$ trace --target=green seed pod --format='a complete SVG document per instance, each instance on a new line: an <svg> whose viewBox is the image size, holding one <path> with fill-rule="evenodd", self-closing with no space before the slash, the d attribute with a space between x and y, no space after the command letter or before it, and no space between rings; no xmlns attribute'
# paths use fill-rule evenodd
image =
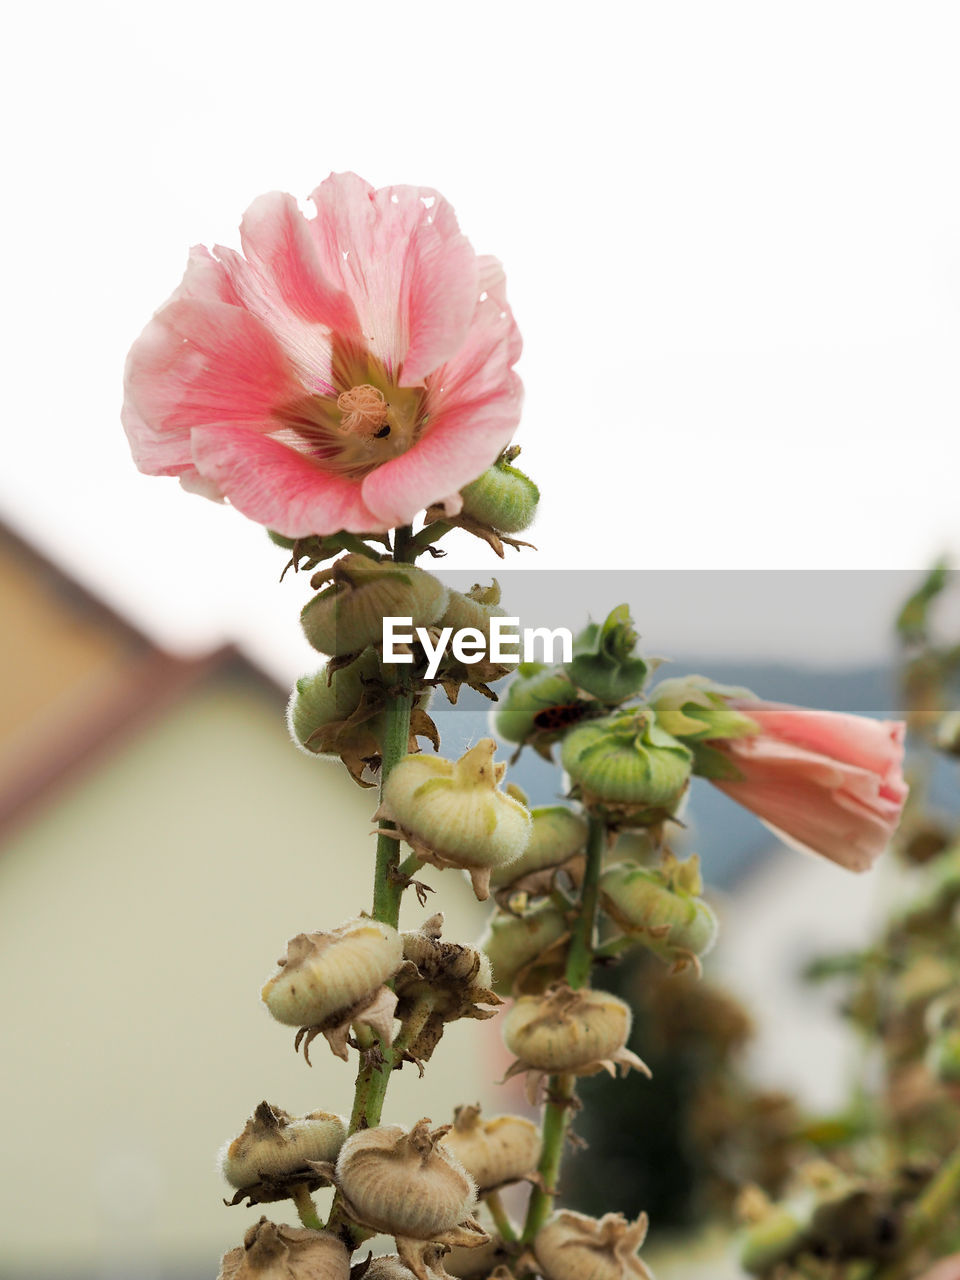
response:
<svg viewBox="0 0 960 1280"><path fill-rule="evenodd" d="M534 1175L540 1154L541 1138L539 1128L528 1119L512 1115L497 1116L487 1120L482 1119L479 1106L461 1106L456 1109L453 1126L442 1140L443 1145L452 1152L475 1182L481 1195Z"/></svg>
<svg viewBox="0 0 960 1280"><path fill-rule="evenodd" d="M937 728L936 740L937 746L941 751L953 756L960 757L960 710L954 710L944 716Z"/></svg>
<svg viewBox="0 0 960 1280"><path fill-rule="evenodd" d="M351 665L335 670L331 676L326 665L312 675L302 677L297 681L288 705L287 722L292 737L297 745L309 754L334 754L323 730L347 720L357 712L365 698L369 699L381 675L377 654L369 648Z"/></svg>
<svg viewBox="0 0 960 1280"><path fill-rule="evenodd" d="M516 533L524 531L533 521L540 495L536 484L520 470L510 465L512 457L516 457L516 451L508 451L491 467L461 491L463 515L503 533Z"/></svg>
<svg viewBox="0 0 960 1280"><path fill-rule="evenodd" d="M446 607L436 628L450 627L455 636L469 630L477 633L473 638L478 644L476 661L468 663L460 661L449 646L446 650L439 669L439 678L451 701L455 701L460 685L464 683L476 688L481 688L508 675L518 664L518 660L507 662L493 662L489 656L491 642L490 629L491 618L507 616L499 604L501 593L498 581L494 580L488 588L477 584L464 594L450 589Z"/></svg>
<svg viewBox="0 0 960 1280"><path fill-rule="evenodd" d="M218 1280L350 1280L350 1257L342 1241L335 1234L271 1223L262 1216L246 1233L243 1245L227 1252L222 1258Z"/></svg>
<svg viewBox="0 0 960 1280"><path fill-rule="evenodd" d="M679 970L691 964L698 968L698 960L711 949L716 939L718 927L716 917L700 896L702 888L698 859L695 855L682 864L668 853L661 868L654 869L628 863L614 864L602 873L600 881L601 900L604 909L626 933L637 937L643 945Z"/></svg>
<svg viewBox="0 0 960 1280"><path fill-rule="evenodd" d="M287 955L281 960L279 971L263 986L262 997L273 1017L283 1024L296 1027L318 1025L371 999L380 986L395 974L403 960L401 936L391 926L371 919L361 918L349 921L332 931L298 935L289 941Z"/></svg>
<svg viewBox="0 0 960 1280"><path fill-rule="evenodd" d="M298 1118L263 1101L248 1120L241 1134L222 1148L218 1158L221 1171L226 1181L246 1194L246 1189L252 1189L251 1200L261 1202L288 1197L290 1182L307 1182L314 1189L326 1180L311 1174L309 1161L335 1161L347 1134L346 1122L340 1117L320 1111Z"/></svg>
<svg viewBox="0 0 960 1280"><path fill-rule="evenodd" d="M534 1241L534 1250L538 1264L547 1280L653 1280L652 1274L637 1254L646 1237L648 1224L647 1215L642 1213L636 1222L630 1224L621 1214L609 1213L598 1220L573 1211L559 1211L541 1228Z"/></svg>
<svg viewBox="0 0 960 1280"><path fill-rule="evenodd" d="M573 658L564 668L581 690L607 705L617 704L639 695L647 678L648 664L635 652L638 638L627 604L623 604L614 609L602 624L589 623L573 641Z"/></svg>
<svg viewBox="0 0 960 1280"><path fill-rule="evenodd" d="M549 746L559 738L565 729L599 708L597 704L583 701L569 675L560 667L549 667L535 663L524 663L519 666L496 710L494 720L496 732L507 741L532 745L549 760Z"/></svg>
<svg viewBox="0 0 960 1280"><path fill-rule="evenodd" d="M312 585L329 584L305 606L301 613L301 621L307 640L317 651L338 656L359 652L367 647L382 643L383 618L387 616L411 617L413 627L432 625L442 615L447 599L447 588L432 575L412 565L376 561L360 554L350 553L339 560L330 568L313 576Z"/></svg>
<svg viewBox="0 0 960 1280"><path fill-rule="evenodd" d="M636 826L657 825L676 812L687 790L692 770L692 755L686 747L660 728L649 708L622 710L602 719L579 726L568 733L563 743L562 762L576 789L575 793L588 810L603 818L609 825Z"/></svg>
<svg viewBox="0 0 960 1280"><path fill-rule="evenodd" d="M651 1074L645 1064L626 1047L631 1028L631 1011L625 1003L609 993L587 989L574 990L560 982L543 995L520 997L504 1017L503 1036L506 1045L518 1058L507 1072L505 1080L519 1073L527 1074L527 1097L534 1102L544 1078L555 1074L592 1075L604 1070L614 1075L618 1065L624 1073L633 1068Z"/></svg>
<svg viewBox="0 0 960 1280"><path fill-rule="evenodd" d="M583 817L567 806L553 805L531 809L532 829L530 841L524 853L512 863L493 871L490 882L495 889L516 885L530 893L547 892L555 871L584 852L589 826ZM543 872L551 873L544 878Z"/></svg>
<svg viewBox="0 0 960 1280"><path fill-rule="evenodd" d="M529 842L532 825L527 807L498 788L507 766L493 762L496 745L493 739L483 739L454 763L440 756L408 755L393 768L383 788L383 803L375 816L392 821L420 858L441 868L458 867L468 871L479 900L488 898L491 869L519 858Z"/></svg>
<svg viewBox="0 0 960 1280"><path fill-rule="evenodd" d="M493 989L497 994L506 997L512 994L534 994L542 992L550 983L562 976L566 957L565 941L569 935L570 927L566 917L552 902L546 901L519 916L500 911L492 918L480 945L490 960L494 975Z"/></svg>
<svg viewBox="0 0 960 1280"><path fill-rule="evenodd" d="M358 1131L348 1138L341 1149L336 1168L336 1182L348 1203L351 1218L364 1226L396 1236L438 1242L473 1212L477 1187L453 1154L440 1141L447 1129L429 1130L430 1120L421 1120L409 1133L398 1125L387 1125Z"/></svg>
<svg viewBox="0 0 960 1280"><path fill-rule="evenodd" d="M773 1204L764 1215L745 1229L740 1238L740 1265L751 1275L764 1275L778 1264L788 1262L803 1245L806 1227L805 1223L792 1208Z"/></svg>

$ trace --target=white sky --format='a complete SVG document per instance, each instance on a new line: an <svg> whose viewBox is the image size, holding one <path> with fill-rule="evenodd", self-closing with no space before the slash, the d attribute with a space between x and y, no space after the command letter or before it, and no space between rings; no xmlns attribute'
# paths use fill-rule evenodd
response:
<svg viewBox="0 0 960 1280"><path fill-rule="evenodd" d="M4 306L8 356L0 512L164 642L191 647L237 635L277 669L295 668L303 654L295 623L304 585L274 587L279 556L244 518L134 471L118 422L121 367L128 344L178 281L190 243L235 242L240 215L257 193L280 187L303 197L331 170L352 168L377 185L406 181L436 186L452 201L475 248L501 257L525 343L526 413L517 439L544 495L530 568L916 568L944 547L958 548L960 380L960 9L955 3L590 3L203 3L89 3L18 6L9 22L2 109L8 126ZM493 558L467 544L456 563L487 568Z"/></svg>

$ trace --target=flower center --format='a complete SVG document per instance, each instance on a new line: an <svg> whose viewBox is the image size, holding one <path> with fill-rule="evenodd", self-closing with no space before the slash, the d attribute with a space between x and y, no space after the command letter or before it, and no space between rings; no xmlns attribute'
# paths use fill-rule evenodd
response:
<svg viewBox="0 0 960 1280"><path fill-rule="evenodd" d="M340 424L341 431L354 434L364 439L382 439L389 435L391 430L388 420L388 407L382 392L370 384L360 384L338 395L337 404L343 415Z"/></svg>

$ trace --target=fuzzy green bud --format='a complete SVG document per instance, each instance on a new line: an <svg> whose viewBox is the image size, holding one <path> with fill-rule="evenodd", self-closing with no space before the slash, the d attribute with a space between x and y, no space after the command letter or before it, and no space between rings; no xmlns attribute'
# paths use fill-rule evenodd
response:
<svg viewBox="0 0 960 1280"><path fill-rule="evenodd" d="M960 1029L951 1028L939 1032L930 1041L925 1058L925 1063L932 1076L943 1084L954 1086L960 1085Z"/></svg>
<svg viewBox="0 0 960 1280"><path fill-rule="evenodd" d="M552 982L563 975L567 949L560 941L569 937L570 927L565 915L551 902L545 901L522 915L498 913L491 920L486 933L479 945L489 959L493 970L493 989L499 996L540 993Z"/></svg>
<svg viewBox="0 0 960 1280"><path fill-rule="evenodd" d="M740 1263L744 1270L752 1275L764 1275L773 1267L782 1262L787 1262L802 1245L805 1234L805 1225L793 1210L784 1206L771 1206L766 1214L747 1228L741 1237L740 1252Z"/></svg>
<svg viewBox="0 0 960 1280"><path fill-rule="evenodd" d="M444 613L437 624L438 628L450 627L455 635L470 629L477 634L476 638L485 642L486 648L479 651L476 660L470 663L459 662L451 648L446 650L439 669L439 679L451 700L455 701L460 684L465 683L473 687L481 687L505 677L517 666L517 660L495 663L489 658L490 642L490 626L492 618L505 616L505 612L499 605L501 594L499 583L494 579L488 587L476 584L466 593L450 590Z"/></svg>
<svg viewBox="0 0 960 1280"><path fill-rule="evenodd" d="M602 624L591 623L573 640L573 658L564 668L581 690L609 706L617 704L640 694L648 674L648 665L636 652L638 637L627 605L623 604L614 609Z"/></svg>
<svg viewBox="0 0 960 1280"><path fill-rule="evenodd" d="M696 854L683 863L668 854L660 868L654 869L630 863L615 864L602 873L600 881L601 901L604 909L628 935L635 936L644 946L677 969L693 964L711 949L716 939L718 926L713 912L700 896L703 886Z"/></svg>
<svg viewBox="0 0 960 1280"><path fill-rule="evenodd" d="M317 651L338 656L359 652L365 648L382 643L383 617L411 617L413 627L427 627L438 621L446 605L448 589L432 575L411 565L377 561L363 555L351 553L343 557L328 569L317 573L310 581L314 587L327 584L301 611L301 621L307 640Z"/></svg>
<svg viewBox="0 0 960 1280"><path fill-rule="evenodd" d="M661 727L673 736L687 742L739 738L756 734L759 730L758 724L742 711L729 706L730 700L752 699L755 695L745 689L719 685L702 676L693 675L661 681L651 692L649 700Z"/></svg>
<svg viewBox="0 0 960 1280"><path fill-rule="evenodd" d="M520 470L510 464L520 450L507 450L495 464L460 491L463 502L462 514L470 519L489 526L502 533L518 533L528 528L534 518L540 495L537 485Z"/></svg>
<svg viewBox="0 0 960 1280"><path fill-rule="evenodd" d="M325 745L323 730L354 715L381 674L376 654L369 649L355 662L330 674L328 667L322 667L313 675L301 677L297 682L288 705L288 727L295 742L307 751L314 754L330 752L330 747Z"/></svg>
<svg viewBox="0 0 960 1280"><path fill-rule="evenodd" d="M597 708L597 704L583 701L574 683L562 667L550 667L536 663L522 663L498 705L494 718L495 731L503 738L512 742L532 745L549 759L549 745L556 741L569 726L578 723Z"/></svg>
<svg viewBox="0 0 960 1280"><path fill-rule="evenodd" d="M563 743L562 762L586 808L614 826L655 826L675 813L687 790L692 770L692 754L686 747L661 728L649 707L622 710L601 719L579 726L568 733Z"/></svg>
<svg viewBox="0 0 960 1280"><path fill-rule="evenodd" d="M531 809L532 833L528 846L518 859L504 867L496 868L490 882L497 889L539 876L543 872L549 872L561 866L584 851L587 839L588 825L585 819L567 806L555 805ZM525 884L521 886L533 892L546 892L551 876L544 878L544 887Z"/></svg>

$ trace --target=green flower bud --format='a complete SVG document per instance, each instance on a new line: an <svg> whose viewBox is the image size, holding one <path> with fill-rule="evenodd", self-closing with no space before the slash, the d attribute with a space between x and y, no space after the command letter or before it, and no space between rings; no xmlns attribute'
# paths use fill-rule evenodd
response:
<svg viewBox="0 0 960 1280"><path fill-rule="evenodd" d="M497 733L507 741L532 745L544 757L551 760L550 747L569 727L602 710L598 703L583 700L572 680L562 667L550 667L536 663L520 664L495 713L494 723Z"/></svg>
<svg viewBox="0 0 960 1280"><path fill-rule="evenodd" d="M566 943L571 929L564 913L547 900L522 915L496 913L479 945L490 960L494 975L493 989L498 995L525 994L539 994L551 983L562 976L566 959Z"/></svg>
<svg viewBox="0 0 960 1280"><path fill-rule="evenodd" d="M531 811L532 833L527 849L514 862L493 871L490 882L496 890L515 885L529 893L548 893L555 871L585 851L589 825L582 816L566 806L555 805L535 808Z"/></svg>
<svg viewBox="0 0 960 1280"><path fill-rule="evenodd" d="M728 706L729 700L753 699L755 695L747 689L717 684L703 676L693 675L663 680L651 691L649 700L662 727L675 737L690 741L739 738L757 733L759 729L757 723L742 712Z"/></svg>
<svg viewBox="0 0 960 1280"><path fill-rule="evenodd" d="M699 958L708 952L716 940L718 925L713 912L700 896L703 886L696 854L683 863L668 853L660 869L652 869L629 863L614 864L602 873L600 881L601 900L604 909L627 934L634 935L652 952L673 965L675 972L691 965L699 968Z"/></svg>
<svg viewBox="0 0 960 1280"><path fill-rule="evenodd" d="M454 763L440 756L408 755L394 767L384 785L382 804L376 816L392 821L420 858L438 867L458 867L468 871L478 898L483 901L488 895L491 869L514 860L525 850L531 834L531 817L525 806L498 788L507 765L494 763L495 741L483 739Z"/></svg>
<svg viewBox="0 0 960 1280"><path fill-rule="evenodd" d="M649 708L623 709L605 718L579 726L568 733L563 743L562 762L574 785L576 794L588 809L613 826L655 826L675 813L687 790L692 769L692 753L659 726Z"/></svg>
<svg viewBox="0 0 960 1280"><path fill-rule="evenodd" d="M412 565L376 561L363 555L351 553L341 558L330 568L313 576L312 585L329 584L305 606L301 613L301 621L307 640L317 651L338 656L359 652L365 648L382 643L382 621L385 616L411 617L413 627L426 627L436 622L444 611L448 595L447 588L432 575Z"/></svg>
<svg viewBox="0 0 960 1280"><path fill-rule="evenodd" d="M499 604L501 594L499 583L494 579L489 587L474 585L467 594L450 590L443 616L437 624L438 628L451 627L455 635L467 629L474 630L487 646L478 653L478 661L467 663L460 662L449 647L446 651L439 669L439 679L451 701L455 702L461 683L484 690L489 683L504 678L517 666L517 661L494 663L489 658L491 618L507 616Z"/></svg>
<svg viewBox="0 0 960 1280"><path fill-rule="evenodd" d="M648 665L636 652L637 636L627 604L623 604L614 609L602 624L590 623L573 641L573 659L564 668L579 688L591 696L608 705L620 703L639 694L648 675Z"/></svg>
<svg viewBox="0 0 960 1280"><path fill-rule="evenodd" d="M787 1262L802 1247L806 1229L805 1224L795 1211L785 1206L771 1206L766 1214L747 1228L741 1237L740 1254L740 1264L750 1275L764 1275L777 1264Z"/></svg>
<svg viewBox="0 0 960 1280"><path fill-rule="evenodd" d="M312 675L301 677L297 682L288 705L287 721L290 732L296 744L311 754L333 754L334 749L322 731L330 726L347 720L358 711L371 683L379 680L380 668L376 653L367 649L358 660L330 675L326 665Z"/></svg>
<svg viewBox="0 0 960 1280"><path fill-rule="evenodd" d="M536 484L520 470L510 465L519 450L508 450L496 463L460 492L463 502L462 515L504 533L521 533L532 523L540 496Z"/></svg>

